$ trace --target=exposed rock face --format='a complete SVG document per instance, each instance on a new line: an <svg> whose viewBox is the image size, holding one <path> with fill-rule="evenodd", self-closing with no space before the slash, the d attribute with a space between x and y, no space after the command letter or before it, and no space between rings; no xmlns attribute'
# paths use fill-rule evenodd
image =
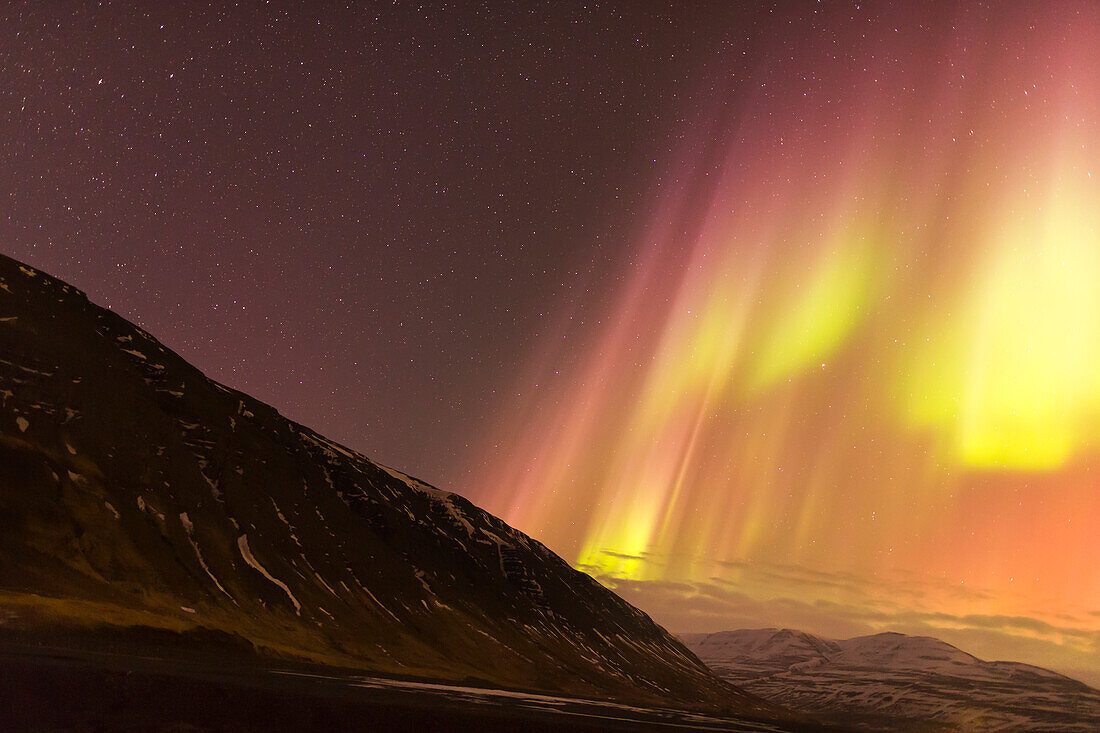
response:
<svg viewBox="0 0 1100 733"><path fill-rule="evenodd" d="M227 632L271 652L372 671L642 702L761 712L760 702L713 676L683 645L640 612L536 542L462 498L380 465L279 415L274 409L205 376L131 323L90 303L80 291L39 271L0 256L0 627L80 630L100 626Z"/></svg>
<svg viewBox="0 0 1100 733"><path fill-rule="evenodd" d="M866 730L1027 730L1100 731L1100 691L1052 671L1020 663L983 661L935 638L886 633L835 641L792 630L758 629L684 635L687 645L722 676L749 691L802 712Z"/></svg>

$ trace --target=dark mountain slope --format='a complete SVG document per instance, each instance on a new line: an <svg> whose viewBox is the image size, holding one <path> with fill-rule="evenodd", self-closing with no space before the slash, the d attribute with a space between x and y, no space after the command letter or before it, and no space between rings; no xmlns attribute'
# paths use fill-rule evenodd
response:
<svg viewBox="0 0 1100 733"><path fill-rule="evenodd" d="M204 629L234 635L270 653L392 674L451 680L476 679L485 684L639 702L761 712L760 702L715 677L687 649L647 617L542 546L459 496L441 491L376 463L280 416L274 409L208 379L135 325L90 303L79 290L10 259L0 256L0 627L55 633L103 628Z"/></svg>

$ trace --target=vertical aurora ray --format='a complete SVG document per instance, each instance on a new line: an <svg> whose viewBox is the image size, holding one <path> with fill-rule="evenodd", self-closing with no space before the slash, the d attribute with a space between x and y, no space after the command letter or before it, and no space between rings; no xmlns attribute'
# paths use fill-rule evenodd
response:
<svg viewBox="0 0 1100 733"><path fill-rule="evenodd" d="M1100 501L1093 477L1100 461L1100 75L1089 62L1100 43L1100 14L1093 6L1064 4L1041 11L1004 7L996 19L965 10L950 18L879 16L854 33L848 24L821 24L822 42L796 44L779 33L775 52L713 109L742 109L720 165L697 158L703 146L686 146L682 163L656 192L651 218L638 224L638 246L621 273L621 289L565 385L505 409L464 491L582 566L606 577L685 582L718 579L759 598L779 592L736 569L755 562L784 563L879 580L879 601L893 594L890 578L903 576L929 582L924 608L939 613L1067 617L1100 632L1100 580L1084 558L1100 558ZM720 172L693 227L674 225L701 204L690 196L693 174ZM522 379L537 382L554 355L544 350ZM983 589L974 595L949 590L951 584ZM828 591L806 601L841 601Z"/></svg>

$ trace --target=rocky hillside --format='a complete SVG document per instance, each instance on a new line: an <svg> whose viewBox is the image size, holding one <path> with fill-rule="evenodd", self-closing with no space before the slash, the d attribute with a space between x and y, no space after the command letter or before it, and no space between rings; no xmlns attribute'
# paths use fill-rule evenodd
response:
<svg viewBox="0 0 1100 733"><path fill-rule="evenodd" d="M0 628L48 635L133 629L228 639L266 654L352 667L372 672L631 701L746 712L767 712L756 700L717 678L685 647L646 616L533 540L463 499L375 462L279 415L270 407L209 379L135 325L90 303L78 289L10 259L0 256Z"/></svg>

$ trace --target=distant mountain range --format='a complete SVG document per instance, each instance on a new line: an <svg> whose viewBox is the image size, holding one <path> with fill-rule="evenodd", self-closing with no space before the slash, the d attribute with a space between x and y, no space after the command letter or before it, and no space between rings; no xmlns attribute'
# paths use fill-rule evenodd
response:
<svg viewBox="0 0 1100 733"><path fill-rule="evenodd" d="M680 635L687 646L724 678L750 692L821 719L866 730L987 730L992 731L1037 730L1087 733L1100 731L1100 691L1049 670L1020 663L983 661L938 639L885 633L842 640L827 640L796 630L771 628Z"/></svg>
<svg viewBox="0 0 1100 733"><path fill-rule="evenodd" d="M131 637L255 650L270 657L312 661L386 675L765 716L779 715L776 709L720 680L675 638L636 609L543 546L462 498L371 460L281 416L269 406L207 378L140 328L89 302L80 290L30 267L0 255L0 632L43 638Z"/></svg>

